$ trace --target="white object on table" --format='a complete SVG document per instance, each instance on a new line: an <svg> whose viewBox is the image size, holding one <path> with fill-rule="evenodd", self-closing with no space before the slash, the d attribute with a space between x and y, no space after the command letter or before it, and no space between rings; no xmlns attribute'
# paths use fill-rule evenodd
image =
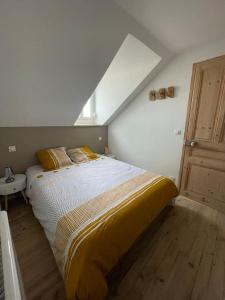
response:
<svg viewBox="0 0 225 300"><path fill-rule="evenodd" d="M3 196L4 196L5 202L5 210L9 209L8 208L8 195L14 194L18 192L22 192L21 193L27 204L27 199L25 193L24 194L24 190L26 187L26 175L22 174L17 174L15 175L15 179L13 182L7 183L5 181L6 177L0 178L0 195Z"/></svg>

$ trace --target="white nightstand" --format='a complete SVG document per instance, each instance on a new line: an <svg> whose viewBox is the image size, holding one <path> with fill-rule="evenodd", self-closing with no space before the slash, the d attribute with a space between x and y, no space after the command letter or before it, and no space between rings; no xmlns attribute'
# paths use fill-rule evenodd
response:
<svg viewBox="0 0 225 300"><path fill-rule="evenodd" d="M27 199L25 193L24 194L24 190L26 187L26 176L23 174L17 174L15 175L15 179L14 181L10 183L6 183L5 180L7 178L0 178L0 195L3 196L4 196L5 202L5 210L9 209L8 208L8 195L14 194L18 192L22 192L21 193L27 204Z"/></svg>

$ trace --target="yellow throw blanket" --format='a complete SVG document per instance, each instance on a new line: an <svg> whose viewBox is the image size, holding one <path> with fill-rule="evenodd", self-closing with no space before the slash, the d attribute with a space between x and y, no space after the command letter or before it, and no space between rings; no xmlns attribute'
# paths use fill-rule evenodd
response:
<svg viewBox="0 0 225 300"><path fill-rule="evenodd" d="M170 179L160 176L156 176L147 171L92 199L71 211L62 217L57 224L54 252L56 259L64 277L67 295L67 299L86 300L103 300L107 293L107 285L105 277L117 262L122 255L126 252L138 237L150 224L172 198L177 196L178 192L176 187Z"/></svg>

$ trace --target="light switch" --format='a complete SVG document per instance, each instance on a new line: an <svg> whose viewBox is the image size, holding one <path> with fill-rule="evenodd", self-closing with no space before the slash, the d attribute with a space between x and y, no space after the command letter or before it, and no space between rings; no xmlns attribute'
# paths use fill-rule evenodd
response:
<svg viewBox="0 0 225 300"><path fill-rule="evenodd" d="M97 138L99 139L97 140L102 141L102 137L101 136Z"/></svg>
<svg viewBox="0 0 225 300"><path fill-rule="evenodd" d="M174 129L173 131L174 135L181 135L182 132L181 129Z"/></svg>
<svg viewBox="0 0 225 300"><path fill-rule="evenodd" d="M11 152L16 152L16 146L14 145L12 146L8 146L8 151Z"/></svg>

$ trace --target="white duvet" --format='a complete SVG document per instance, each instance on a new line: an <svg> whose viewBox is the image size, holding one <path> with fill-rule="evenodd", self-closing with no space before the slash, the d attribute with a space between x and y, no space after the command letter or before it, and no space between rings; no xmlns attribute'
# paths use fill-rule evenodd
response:
<svg viewBox="0 0 225 300"><path fill-rule="evenodd" d="M144 172L144 170L130 165L114 159L102 156L99 159L78 165L75 164L71 166L54 171L44 172L39 165L28 168L26 173L27 177L27 188L26 192L32 206L34 214L43 227L51 246L53 246L57 222L61 217L73 209L79 206L83 203L100 194Z"/></svg>

